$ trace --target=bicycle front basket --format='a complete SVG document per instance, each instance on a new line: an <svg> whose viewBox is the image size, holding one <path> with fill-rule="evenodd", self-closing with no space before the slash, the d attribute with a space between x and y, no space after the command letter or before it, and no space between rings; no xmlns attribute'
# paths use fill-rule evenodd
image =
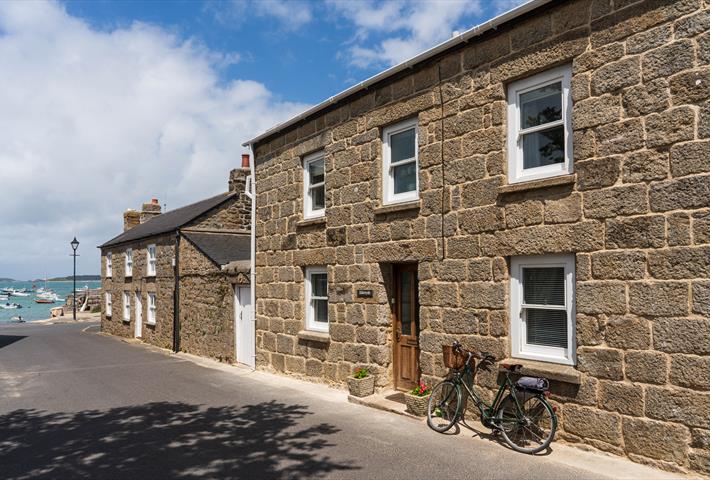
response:
<svg viewBox="0 0 710 480"><path fill-rule="evenodd" d="M448 368L459 369L463 368L465 364L467 356L465 351L460 350L455 352L453 346L449 345L443 345L442 348L444 365Z"/></svg>

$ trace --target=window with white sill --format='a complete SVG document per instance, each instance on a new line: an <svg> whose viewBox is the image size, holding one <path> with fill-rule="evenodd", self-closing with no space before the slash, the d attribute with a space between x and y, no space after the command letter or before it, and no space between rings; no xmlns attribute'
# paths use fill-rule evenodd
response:
<svg viewBox="0 0 710 480"><path fill-rule="evenodd" d="M132 277L133 259L133 252L130 248L125 251L125 277Z"/></svg>
<svg viewBox="0 0 710 480"><path fill-rule="evenodd" d="M318 152L307 156L303 159L304 173L304 219L320 217L325 214L325 175L324 152Z"/></svg>
<svg viewBox="0 0 710 480"><path fill-rule="evenodd" d="M131 306L130 293L128 292L123 292L123 320L126 321L130 321L130 314Z"/></svg>
<svg viewBox="0 0 710 480"><path fill-rule="evenodd" d="M310 267L306 269L305 281L306 299L306 329L321 332L328 332L329 328L328 315L328 286L327 269L324 267Z"/></svg>
<svg viewBox="0 0 710 480"><path fill-rule="evenodd" d="M418 128L416 119L412 119L383 128L383 168L382 172L383 198L384 205L417 200L419 196L418 161Z"/></svg>
<svg viewBox="0 0 710 480"><path fill-rule="evenodd" d="M113 253L109 252L106 255L106 277L112 277L112 254Z"/></svg>
<svg viewBox="0 0 710 480"><path fill-rule="evenodd" d="M156 276L156 245L152 244L147 246L147 276Z"/></svg>
<svg viewBox="0 0 710 480"><path fill-rule="evenodd" d="M106 291L105 296L105 313L108 318L112 315L112 294Z"/></svg>
<svg viewBox="0 0 710 480"><path fill-rule="evenodd" d="M508 183L515 183L546 178L572 173L572 132L571 123L572 103L570 90L571 76L571 67L567 64L512 83L508 87Z"/></svg>
<svg viewBox="0 0 710 480"><path fill-rule="evenodd" d="M147 296L148 301L147 318L147 323L151 325L156 325L156 293L148 293Z"/></svg>
<svg viewBox="0 0 710 480"><path fill-rule="evenodd" d="M514 257L511 260L510 284L511 348L512 357L571 365L575 365L575 312L574 299L575 271L575 255L542 255L538 256Z"/></svg>

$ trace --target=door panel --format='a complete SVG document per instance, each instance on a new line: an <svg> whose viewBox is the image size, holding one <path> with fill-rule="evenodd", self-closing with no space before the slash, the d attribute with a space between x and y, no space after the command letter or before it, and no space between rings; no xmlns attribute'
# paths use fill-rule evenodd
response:
<svg viewBox="0 0 710 480"><path fill-rule="evenodd" d="M394 313L393 317L394 337L394 382L396 388L405 390L410 389L417 385L419 381L419 346L418 342L419 328L419 318L417 265L409 264L405 265L395 265L393 270L394 278Z"/></svg>
<svg viewBox="0 0 710 480"><path fill-rule="evenodd" d="M135 292L135 303L134 301L135 309L135 331L134 333L136 338L142 337L142 300L140 292Z"/></svg>
<svg viewBox="0 0 710 480"><path fill-rule="evenodd" d="M249 287L235 287L235 310L236 358L237 362L247 365L253 368L255 367L255 335L254 322L252 318L251 292Z"/></svg>

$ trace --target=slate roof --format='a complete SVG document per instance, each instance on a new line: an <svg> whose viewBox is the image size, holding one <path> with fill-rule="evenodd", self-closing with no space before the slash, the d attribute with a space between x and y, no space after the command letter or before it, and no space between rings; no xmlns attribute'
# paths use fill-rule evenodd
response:
<svg viewBox="0 0 710 480"><path fill-rule="evenodd" d="M220 266L226 265L232 262L239 261L250 260L250 235L246 234L222 233L212 233L192 232L182 231L183 236L196 246L203 254Z"/></svg>
<svg viewBox="0 0 710 480"><path fill-rule="evenodd" d="M153 217L146 221L119 235L99 246L101 248L138 240L149 237L174 231L207 212L235 196L235 193L224 193Z"/></svg>

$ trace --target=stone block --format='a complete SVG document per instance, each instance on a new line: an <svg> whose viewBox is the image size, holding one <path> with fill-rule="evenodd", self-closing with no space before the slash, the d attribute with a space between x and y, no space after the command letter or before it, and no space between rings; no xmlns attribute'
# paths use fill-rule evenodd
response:
<svg viewBox="0 0 710 480"><path fill-rule="evenodd" d="M678 247L650 252L648 259L649 272L656 278L663 279L677 279L710 278L710 246L701 246L699 247Z"/></svg>
<svg viewBox="0 0 710 480"><path fill-rule="evenodd" d="M492 281L492 261L488 258L476 258L467 262L467 279L470 281Z"/></svg>
<svg viewBox="0 0 710 480"><path fill-rule="evenodd" d="M682 464L686 464L690 434L687 427L680 425L672 424L644 419L623 418L623 432L625 447L628 452L637 454L656 459Z"/></svg>
<svg viewBox="0 0 710 480"><path fill-rule="evenodd" d="M646 216L618 219L611 219L606 221L606 244L607 248L659 248L663 246L665 242L665 218L661 215Z"/></svg>
<svg viewBox="0 0 710 480"><path fill-rule="evenodd" d="M479 255L479 246L477 237L464 236L466 237L455 237L446 239L446 250L448 258L462 258L464 259L473 258Z"/></svg>
<svg viewBox="0 0 710 480"><path fill-rule="evenodd" d="M622 104L628 117L635 117L662 111L668 108L670 104L669 85L669 81L665 78L657 78L640 85L634 86L625 90L622 95Z"/></svg>
<svg viewBox="0 0 710 480"><path fill-rule="evenodd" d="M444 320L443 324L445 332L451 334L479 334L479 324L487 318L485 318L486 312L484 311L468 310L447 310L444 313Z"/></svg>
<svg viewBox="0 0 710 480"><path fill-rule="evenodd" d="M601 249L603 245L603 226L600 222L586 221L581 223L522 227L517 229L481 235L481 251L485 256L530 255L548 253L573 252L583 252Z"/></svg>
<svg viewBox="0 0 710 480"><path fill-rule="evenodd" d="M679 177L691 174L710 172L710 141L699 141L673 145L670 150L670 163L671 171L674 177ZM710 81L707 86L710 90Z"/></svg>
<svg viewBox="0 0 710 480"><path fill-rule="evenodd" d="M295 347L295 338L292 336L279 333L277 336L277 352L280 353L293 355Z"/></svg>
<svg viewBox="0 0 710 480"><path fill-rule="evenodd" d="M635 54L644 52L660 46L669 41L672 36L672 30L670 25L666 24L658 27L641 32L628 38L626 42L627 50L628 54Z"/></svg>
<svg viewBox="0 0 710 480"><path fill-rule="evenodd" d="M580 406L572 404L565 404L564 408L563 427L565 431L583 438L593 438L614 445L621 445L622 436L621 431L621 418L618 414L605 412L594 408Z"/></svg>
<svg viewBox="0 0 710 480"><path fill-rule="evenodd" d="M604 324L600 321L598 317L581 314L577 314L575 323L577 346L593 346L602 345L604 338Z"/></svg>
<svg viewBox="0 0 710 480"><path fill-rule="evenodd" d="M691 241L691 237L690 216L683 212L679 212L667 215L667 240L669 246L677 246L690 245Z"/></svg>
<svg viewBox="0 0 710 480"><path fill-rule="evenodd" d="M704 428L710 427L710 392L700 392L684 389L671 389L651 386L646 389L646 416L660 420L681 423L685 425Z"/></svg>
<svg viewBox="0 0 710 480"><path fill-rule="evenodd" d="M576 306L577 312L585 314L606 314L625 313L627 308L626 303L626 285L621 282L578 282L576 288Z"/></svg>
<svg viewBox="0 0 710 480"><path fill-rule="evenodd" d="M625 53L624 43L617 43L613 43L589 50L575 57L573 61L573 72L576 73L591 70L595 70L607 64L615 61L623 57Z"/></svg>
<svg viewBox="0 0 710 480"><path fill-rule="evenodd" d="M543 222L542 203L538 201L531 201L533 200L520 203L514 203L510 204L505 207L505 220L507 228L515 228L521 226L539 224Z"/></svg>
<svg viewBox="0 0 710 480"><path fill-rule="evenodd" d="M692 285L692 312L706 316L710 316L710 281L694 281Z"/></svg>
<svg viewBox="0 0 710 480"><path fill-rule="evenodd" d="M458 293L458 284L453 282L424 282L419 285L420 300L421 305L426 305L448 307L457 307L459 294Z"/></svg>
<svg viewBox="0 0 710 480"><path fill-rule="evenodd" d="M702 317L680 317L676 318L659 318L654 320L653 325L653 337L654 349L671 353L684 353L700 355L706 355L710 354L710 320Z"/></svg>
<svg viewBox="0 0 710 480"><path fill-rule="evenodd" d="M653 351L630 351L625 353L625 373L627 379L636 382L656 384L666 384L668 376L668 356L662 353Z"/></svg>
<svg viewBox="0 0 710 480"><path fill-rule="evenodd" d="M693 68L694 64L694 51L692 41L683 39L650 51L644 54L642 58L642 64L643 78L645 81L660 77L668 77L680 71Z"/></svg>
<svg viewBox="0 0 710 480"><path fill-rule="evenodd" d="M506 293L505 284L501 283L479 282L473 282L469 283L464 283L460 285L460 298L461 306L465 308L476 308L499 309L504 309L506 305Z"/></svg>
<svg viewBox="0 0 710 480"><path fill-rule="evenodd" d="M686 209L703 208L710 204L710 175L686 177L680 179L661 182L655 184L651 186L649 197L652 211L666 211L678 209Z"/></svg>
<svg viewBox="0 0 710 480"><path fill-rule="evenodd" d="M645 181L659 180L667 178L669 169L668 162L668 154L664 152L660 152L653 150L646 150L635 152L627 155L624 160L622 178L625 183L633 183Z"/></svg>
<svg viewBox="0 0 710 480"><path fill-rule="evenodd" d="M688 311L689 287L687 283L671 282L632 282L629 286L629 306L630 312L638 315L659 316L686 315Z"/></svg>
<svg viewBox="0 0 710 480"><path fill-rule="evenodd" d="M552 34L551 15L538 15L517 25L510 33L511 46L513 51L528 47L545 39Z"/></svg>
<svg viewBox="0 0 710 480"><path fill-rule="evenodd" d="M606 410L617 412L626 415L637 416L643 416L644 410L644 401L643 390L641 386L626 382L619 382L601 381L601 406Z"/></svg>
<svg viewBox="0 0 710 480"><path fill-rule="evenodd" d="M597 252L592 254L592 270L594 278L603 280L612 279L621 279L626 280L641 279L645 276L646 270L646 257L645 253L637 251L606 251L604 252Z"/></svg>
<svg viewBox="0 0 710 480"><path fill-rule="evenodd" d="M701 10L701 11L693 15L681 19L675 22L674 28L675 30L675 38L681 38L692 37L705 32L710 31L710 13L706 10Z"/></svg>
<svg viewBox="0 0 710 480"><path fill-rule="evenodd" d="M584 190L596 189L610 186L615 184L619 177L621 168L621 156L610 156L575 163L575 170L577 174L577 189Z"/></svg>
<svg viewBox="0 0 710 480"><path fill-rule="evenodd" d="M670 380L673 384L698 390L710 390L710 357L706 357L691 355L673 354L671 357Z"/></svg>
<svg viewBox="0 0 710 480"><path fill-rule="evenodd" d="M355 341L355 327L354 325L339 323L331 323L329 328L329 332L332 340L336 342L350 342Z"/></svg>
<svg viewBox="0 0 710 480"><path fill-rule="evenodd" d="M670 80L670 92L674 105L687 104L696 104L710 97L710 67L706 67L684 72L674 75Z"/></svg>
<svg viewBox="0 0 710 480"><path fill-rule="evenodd" d="M609 347L627 350L633 349L638 350L648 349L651 344L651 327L649 321L645 319L632 316L611 316L607 322L606 327L606 342Z"/></svg>
<svg viewBox="0 0 710 480"><path fill-rule="evenodd" d="M306 367L306 362L304 357L296 356L285 356L285 370L289 372L300 374L304 374Z"/></svg>
<svg viewBox="0 0 710 480"><path fill-rule="evenodd" d="M647 187L643 184L638 184L634 185L619 186L598 190L588 191L584 193L584 212L586 217L591 218L604 218L613 217L621 215L631 215L644 213L648 211Z"/></svg>
<svg viewBox="0 0 710 480"><path fill-rule="evenodd" d="M323 363L319 360L310 358L306 360L305 367L305 372L307 376L314 377L323 377Z"/></svg>
<svg viewBox="0 0 710 480"><path fill-rule="evenodd" d="M464 184L462 188L462 206L465 208L470 208L495 204L498 196L498 189L503 183L503 176L497 176Z"/></svg>
<svg viewBox="0 0 710 480"><path fill-rule="evenodd" d="M614 123L610 123L600 126L596 129L597 155L604 156L629 152L640 149L644 147L644 132L643 125L640 119L632 119Z"/></svg>
<svg viewBox="0 0 710 480"><path fill-rule="evenodd" d="M552 224L578 222L582 216L582 196L578 193L573 193L560 199L544 199L544 222Z"/></svg>
<svg viewBox="0 0 710 480"><path fill-rule="evenodd" d="M591 82L592 92L594 96L598 96L618 90L622 88L634 85L640 82L641 76L640 56L629 57L613 62L608 63L600 67L592 73Z"/></svg>
<svg viewBox="0 0 710 480"><path fill-rule="evenodd" d="M690 106L683 106L667 110L661 113L655 113L648 116L645 121L646 135L646 145L650 148L661 147L684 141L693 140L695 132L695 111Z"/></svg>
<svg viewBox="0 0 710 480"><path fill-rule="evenodd" d="M354 363L367 363L368 359L367 354L367 345L354 343L345 343L343 347L343 360Z"/></svg>
<svg viewBox="0 0 710 480"><path fill-rule="evenodd" d="M463 232L471 234L500 230L504 228L504 212L503 208L493 205L485 207L480 207L461 211L458 215L458 222L459 226Z"/></svg>
<svg viewBox="0 0 710 480"><path fill-rule="evenodd" d="M591 98L577 102L573 107L573 123L576 129L581 129L614 123L620 119L621 111L621 104L618 96L604 95L605 96Z"/></svg>
<svg viewBox="0 0 710 480"><path fill-rule="evenodd" d="M386 345L374 346L371 345L367 347L368 355L369 362L384 366L391 364L391 354L392 350L391 346Z"/></svg>
<svg viewBox="0 0 710 480"><path fill-rule="evenodd" d="M623 380L623 355L621 351L612 349L600 348L580 347L577 352L578 356L578 369L595 377L603 379L618 380Z"/></svg>

